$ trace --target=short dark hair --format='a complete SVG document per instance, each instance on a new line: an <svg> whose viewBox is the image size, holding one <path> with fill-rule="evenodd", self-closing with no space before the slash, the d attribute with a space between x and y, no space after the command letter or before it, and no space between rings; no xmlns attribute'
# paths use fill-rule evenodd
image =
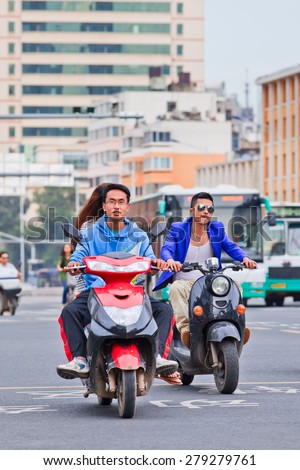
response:
<svg viewBox="0 0 300 470"><path fill-rule="evenodd" d="M214 203L213 198L211 194L206 192L199 192L194 195L191 200L191 209L195 205L198 199L208 199L212 201L212 203Z"/></svg>
<svg viewBox="0 0 300 470"><path fill-rule="evenodd" d="M1 256L5 254L9 255L10 254L6 251L4 250L0 252L0 257L3 257Z"/></svg>
<svg viewBox="0 0 300 470"><path fill-rule="evenodd" d="M128 203L130 200L131 194L129 189L124 185L116 183L111 183L104 188L103 195L103 201L105 202L106 197L108 192L112 190L119 190L123 192L127 195Z"/></svg>

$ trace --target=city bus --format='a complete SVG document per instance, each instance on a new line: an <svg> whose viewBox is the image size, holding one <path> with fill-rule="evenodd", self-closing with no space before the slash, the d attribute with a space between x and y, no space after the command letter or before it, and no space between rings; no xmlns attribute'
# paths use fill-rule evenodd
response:
<svg viewBox="0 0 300 470"><path fill-rule="evenodd" d="M266 279L264 288L266 297L265 296L267 306L275 305L282 306L286 297L292 296L295 302L300 300L300 204L282 205L278 203L271 203L272 209L276 215L276 225L271 227L267 227L269 241L264 241L264 263L266 267Z"/></svg>
<svg viewBox="0 0 300 470"><path fill-rule="evenodd" d="M230 185L221 185L211 188L200 187L188 188L183 188L179 185L168 185L160 188L156 193L134 199L131 204L129 215L147 232L154 224L163 219L167 220L167 226L174 221L180 221L190 216L189 210L192 196L198 192L203 191L209 192L213 196L216 209L213 219L222 221L229 237L233 240L246 252L249 257L258 263L258 270L243 270L243 272L230 272L231 276L242 284L245 303L251 298L266 298L264 289L266 276L263 260L264 256L263 251L264 228L267 223L263 215L264 206L267 210L271 208L267 199L261 197L258 189L243 189ZM222 262L224 263L232 261L223 251ZM159 255L160 247L159 244L156 248L156 255Z"/></svg>

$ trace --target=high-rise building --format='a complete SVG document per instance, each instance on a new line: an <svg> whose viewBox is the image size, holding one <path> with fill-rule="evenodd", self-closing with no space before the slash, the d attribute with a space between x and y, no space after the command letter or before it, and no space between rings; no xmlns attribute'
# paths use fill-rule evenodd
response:
<svg viewBox="0 0 300 470"><path fill-rule="evenodd" d="M188 80L196 91L203 91L203 39L204 35L203 0L176 0L160 1L152 0L92 1L88 0L42 1L0 0L0 114L16 115L24 113L37 115L33 119L1 120L0 133L0 151L19 151L25 145L77 146L78 150L85 147L87 135L87 119L62 118L64 114L72 113L74 109L88 107L95 98L124 91L162 90L177 82L179 74L185 87ZM38 116L43 113L62 114L61 120L51 116L45 120Z"/></svg>
<svg viewBox="0 0 300 470"><path fill-rule="evenodd" d="M300 66L298 65L258 78L256 83L261 85L262 107L261 111L262 115L261 167L261 188L263 193L273 201L288 202L300 202L300 196L300 102Z"/></svg>

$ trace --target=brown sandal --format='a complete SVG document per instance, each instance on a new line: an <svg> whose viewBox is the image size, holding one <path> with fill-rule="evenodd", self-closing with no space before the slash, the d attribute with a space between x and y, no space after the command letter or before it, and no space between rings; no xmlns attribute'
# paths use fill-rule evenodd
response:
<svg viewBox="0 0 300 470"><path fill-rule="evenodd" d="M173 374L166 375L156 374L155 377L163 380L170 384L175 385L182 385L182 382L180 378L180 374L178 372L174 372Z"/></svg>

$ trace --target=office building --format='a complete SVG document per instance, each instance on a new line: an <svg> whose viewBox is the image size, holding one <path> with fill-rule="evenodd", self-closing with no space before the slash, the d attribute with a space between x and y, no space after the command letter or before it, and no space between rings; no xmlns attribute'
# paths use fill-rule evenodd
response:
<svg viewBox="0 0 300 470"><path fill-rule="evenodd" d="M256 81L262 87L262 131L261 154L261 186L263 193L273 201L290 202L300 202L300 156L299 143L300 129L299 125L300 121L300 65L282 70L260 78Z"/></svg>
<svg viewBox="0 0 300 470"><path fill-rule="evenodd" d="M0 152L17 152L27 146L34 147L44 145L62 148L76 145L79 152L86 149L88 120L80 118L76 120L62 116L88 107L93 99L105 95L127 91L163 90L178 82L178 74L182 74L182 80L188 80L194 90L203 91L203 8L204 0L156 1L152 0L142 1L135 0L114 2L81 0L55 1L38 1L0 0L0 115L34 114L34 119L2 120L0 130ZM38 116L44 113L50 114L46 120ZM49 116L54 114L62 115L61 119Z"/></svg>

